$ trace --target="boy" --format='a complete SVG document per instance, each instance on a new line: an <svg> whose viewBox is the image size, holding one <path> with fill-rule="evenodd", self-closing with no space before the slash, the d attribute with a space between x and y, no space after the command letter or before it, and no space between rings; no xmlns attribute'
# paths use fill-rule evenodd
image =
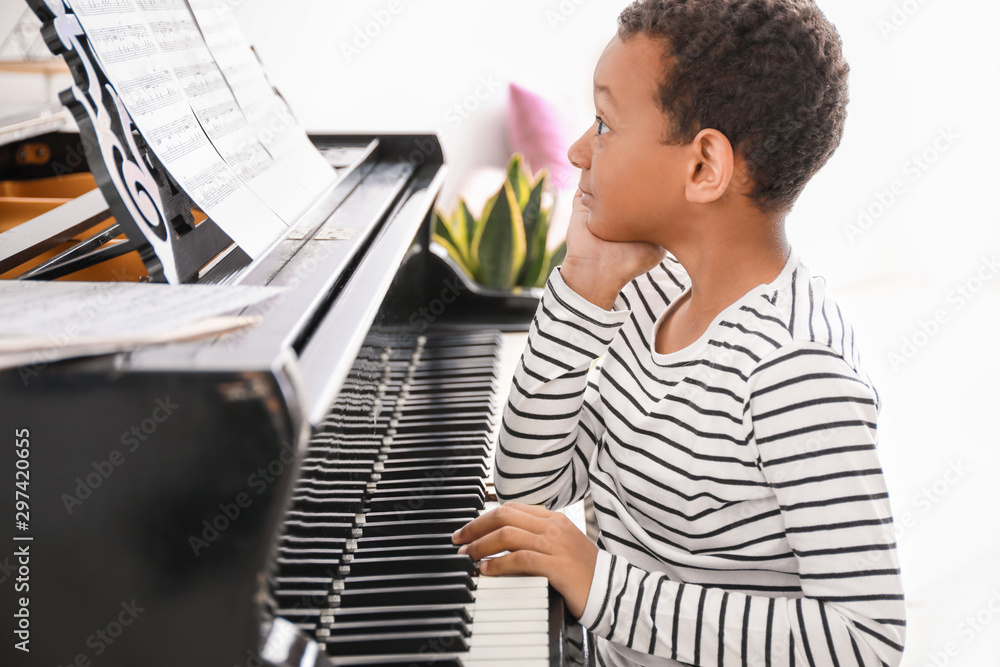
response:
<svg viewBox="0 0 1000 667"><path fill-rule="evenodd" d="M543 574L563 596L570 611L597 636L601 665L898 665L903 647L904 609L888 499L875 449L878 396L860 365L852 331L834 302L789 247L782 223L797 195L840 143L847 99L847 70L837 33L811 0L640 0L622 12L617 33L595 68L596 123L570 148L569 159L582 170L563 266L553 272L530 332L503 419L495 470L496 492L508 503L465 526L453 538L475 560L506 550L512 553L481 563L482 574ZM601 536L595 546L555 509L589 494L593 497Z"/></svg>

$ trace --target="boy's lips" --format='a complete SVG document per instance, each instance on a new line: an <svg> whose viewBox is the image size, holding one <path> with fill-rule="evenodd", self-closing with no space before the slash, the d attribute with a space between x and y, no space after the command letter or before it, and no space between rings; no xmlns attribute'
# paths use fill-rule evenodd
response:
<svg viewBox="0 0 1000 667"><path fill-rule="evenodd" d="M582 194L581 199L581 203L585 206L587 206L594 201L594 196L590 193L580 188Z"/></svg>

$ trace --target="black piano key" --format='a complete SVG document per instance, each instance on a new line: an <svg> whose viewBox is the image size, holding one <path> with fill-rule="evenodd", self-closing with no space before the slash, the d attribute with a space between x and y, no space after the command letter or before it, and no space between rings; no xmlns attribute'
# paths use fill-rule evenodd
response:
<svg viewBox="0 0 1000 667"><path fill-rule="evenodd" d="M464 572L456 571L454 572L411 573L363 576L349 575L343 582L342 591L381 588L394 588L420 586L444 587L455 585L462 585L471 590L476 588L475 581L471 575Z"/></svg>
<svg viewBox="0 0 1000 667"><path fill-rule="evenodd" d="M278 553L280 557L291 559L308 559L312 558L325 559L341 559L344 555L342 550L338 550L322 547L308 547L304 548L284 545L280 545L278 549Z"/></svg>
<svg viewBox="0 0 1000 667"><path fill-rule="evenodd" d="M470 519L460 518L445 518L443 519L422 519L410 521L406 521L366 524L363 529L359 542L372 537L385 536L399 536L422 535L429 532L442 535L446 534L449 539L453 533L467 524Z"/></svg>
<svg viewBox="0 0 1000 667"><path fill-rule="evenodd" d="M382 462L382 472L390 469L419 467L424 469L429 468L446 468L450 470L452 466L464 465L481 467L485 465L484 458L480 456L456 454L449 456L429 456L406 458L397 458L392 454Z"/></svg>
<svg viewBox="0 0 1000 667"><path fill-rule="evenodd" d="M338 497L326 497L310 495L295 495L292 500L292 510L307 512L308 511L329 511L339 512L353 516L362 512L364 505L364 499L360 497L349 499Z"/></svg>
<svg viewBox="0 0 1000 667"><path fill-rule="evenodd" d="M338 594L340 607L376 606L426 604L459 603L472 603L474 599L472 590L461 583L437 586L430 585L424 586L416 585L412 586L380 587L361 589L345 589Z"/></svg>
<svg viewBox="0 0 1000 667"><path fill-rule="evenodd" d="M273 578L273 582L280 588L290 590L294 588L323 588L328 590L332 587L332 583L336 578L336 572L331 569L330 576L278 576Z"/></svg>
<svg viewBox="0 0 1000 667"><path fill-rule="evenodd" d="M460 444L456 445L427 444L423 446L393 446L389 452L387 460L395 460L418 459L430 457L446 458L460 456L477 457L481 460L485 460L489 453L489 448L485 445Z"/></svg>
<svg viewBox="0 0 1000 667"><path fill-rule="evenodd" d="M425 394L414 396L408 396L404 399L400 399L395 409L402 411L413 409L429 409L446 408L451 405L466 405L474 403L482 405L484 411L493 411L493 397L489 395L484 395L480 392L469 394L462 392L449 392L448 394L438 395L429 395Z"/></svg>
<svg viewBox="0 0 1000 667"><path fill-rule="evenodd" d="M432 404L418 403L402 405L399 409L399 420L404 421L436 416L443 414L449 414L457 416L469 415L478 417L483 415L485 408L481 401L461 400L463 401L453 401L448 403L438 402Z"/></svg>
<svg viewBox="0 0 1000 667"><path fill-rule="evenodd" d="M468 644L465 637L461 631L450 629L434 631L401 632L390 634L377 633L346 635L334 635L322 640L326 645L327 651L333 655L408 653L463 652L468 650Z"/></svg>
<svg viewBox="0 0 1000 667"><path fill-rule="evenodd" d="M345 538L350 537L355 527L353 523L333 523L307 522L295 520L285 521L285 529L294 535L302 537L320 537Z"/></svg>
<svg viewBox="0 0 1000 667"><path fill-rule="evenodd" d="M437 465L394 465L383 468L379 473L380 477L379 482L394 480L411 480L440 479L441 471L461 477L475 477L486 478L488 474L485 463L460 463L442 462Z"/></svg>
<svg viewBox="0 0 1000 667"><path fill-rule="evenodd" d="M376 488L378 492L389 492L400 489L405 489L417 491L421 488L433 488L437 490L452 489L468 489L481 488L485 493L485 484L481 476L450 476L444 477L431 475L420 479L385 479L379 480Z"/></svg>
<svg viewBox="0 0 1000 667"><path fill-rule="evenodd" d="M353 576L366 576L387 575L414 572L464 572L470 575L475 574L475 566L469 555L457 554L451 554L433 555L416 558L408 557L356 558L341 567Z"/></svg>
<svg viewBox="0 0 1000 667"><path fill-rule="evenodd" d="M326 558L292 558L279 556L276 561L283 576L276 578L288 581L294 578L312 578L309 576L325 572L336 573L341 563L340 557Z"/></svg>
<svg viewBox="0 0 1000 667"><path fill-rule="evenodd" d="M438 656L423 654L401 654L392 656L375 656L370 658L361 656L344 658L330 658L331 667L391 667L397 665L405 665L409 667L463 667L461 660L449 655Z"/></svg>
<svg viewBox="0 0 1000 667"><path fill-rule="evenodd" d="M289 521L300 521L306 523L320 522L333 523L353 524L358 513L319 511L304 512L300 510L291 509L286 514Z"/></svg>
<svg viewBox="0 0 1000 667"><path fill-rule="evenodd" d="M378 502L388 504L392 511L409 508L418 509L425 506L422 502L425 498L429 503L431 499L447 499L448 495L463 496L477 496L481 501L485 501L485 485L481 487L470 485L453 486L437 485L430 481L425 481L409 486L383 491L377 489L370 501L369 508L373 509L379 506Z"/></svg>
<svg viewBox="0 0 1000 667"><path fill-rule="evenodd" d="M354 469L348 468L329 468L324 466L314 465L310 465L301 467L301 475L307 475L313 481L333 482L352 481L361 481L368 480L372 473L372 468L369 466L363 469L359 468Z"/></svg>
<svg viewBox="0 0 1000 667"><path fill-rule="evenodd" d="M320 588L276 588L271 592L279 608L319 608L328 607L335 599L333 595L328 589Z"/></svg>
<svg viewBox="0 0 1000 667"><path fill-rule="evenodd" d="M483 359L490 359L494 358L493 350L491 346L485 345L460 345L443 347L439 346L427 347L421 352L420 359L422 363L430 360L441 359L445 359L468 358L473 357Z"/></svg>
<svg viewBox="0 0 1000 667"><path fill-rule="evenodd" d="M451 544L451 533L409 533L402 535L363 535L356 540L358 550L377 548L394 548L410 546L435 546L439 545L456 546Z"/></svg>
<svg viewBox="0 0 1000 667"><path fill-rule="evenodd" d="M279 545L293 547L328 548L344 548L351 535L342 534L313 535L297 533L294 526L290 527L286 523L284 527L284 532L279 539Z"/></svg>
<svg viewBox="0 0 1000 667"><path fill-rule="evenodd" d="M430 617L452 617L457 618L469 625L472 621L472 615L466 603L446 603L439 604L394 605L361 607L340 607L333 610L334 624L341 621L352 622L356 621L377 624L385 620L397 620Z"/></svg>
<svg viewBox="0 0 1000 667"><path fill-rule="evenodd" d="M374 623L370 620L360 621L342 621L338 620L325 628L330 636L345 635L361 633L376 633L381 634L398 632L407 630L420 632L450 630L456 631L467 637L471 636L471 631L468 624L458 616L451 615L401 619L387 619Z"/></svg>
<svg viewBox="0 0 1000 667"><path fill-rule="evenodd" d="M477 510L483 509L484 497L476 493L442 493L438 494L401 492L399 494L373 497L369 504L369 511L380 512L405 511L412 509L460 508L471 508Z"/></svg>
<svg viewBox="0 0 1000 667"><path fill-rule="evenodd" d="M448 518L469 521L478 517L478 513L473 507L460 507L458 508L433 508L401 509L383 512L368 512L365 516L365 525L368 526L374 523L393 523L401 521L410 521L424 519L443 519Z"/></svg>
<svg viewBox="0 0 1000 667"><path fill-rule="evenodd" d="M395 543L382 543L371 546L361 545L352 554L357 558L401 557L414 558L422 558L437 555L452 555L457 554L458 545L452 545L449 541L442 541L436 544L414 543L399 542Z"/></svg>

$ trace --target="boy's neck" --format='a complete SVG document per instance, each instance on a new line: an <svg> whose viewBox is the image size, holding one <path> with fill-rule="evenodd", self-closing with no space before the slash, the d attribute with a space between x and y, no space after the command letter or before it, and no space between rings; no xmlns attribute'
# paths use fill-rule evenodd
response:
<svg viewBox="0 0 1000 667"><path fill-rule="evenodd" d="M656 351L662 353L673 352L683 348L700 338L717 315L757 286L771 282L778 277L788 260L790 249L784 230L783 221L779 218L751 220L740 218L729 218L741 220L739 228L746 231L733 231L733 224L714 224L707 220L692 237L691 243L671 244L677 247L667 247L686 270L691 281L691 289L684 299L675 306L668 319L662 323L656 339Z"/></svg>

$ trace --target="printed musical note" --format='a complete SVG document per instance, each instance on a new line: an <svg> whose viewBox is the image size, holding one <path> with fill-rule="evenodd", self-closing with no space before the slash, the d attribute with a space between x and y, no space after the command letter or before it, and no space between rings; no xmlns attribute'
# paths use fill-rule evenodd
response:
<svg viewBox="0 0 1000 667"><path fill-rule="evenodd" d="M75 0L73 4L75 11L79 14L90 15L113 14L119 15L123 13L133 12L137 11L134 5L130 0Z"/></svg>
<svg viewBox="0 0 1000 667"><path fill-rule="evenodd" d="M211 139L216 140L237 129L244 126L246 121L234 100L230 99L201 111L196 112Z"/></svg>
<svg viewBox="0 0 1000 667"><path fill-rule="evenodd" d="M102 62L115 63L144 58L158 52L158 47L151 37L144 24L133 24L117 27L112 27L95 30L88 34L90 40Z"/></svg>
<svg viewBox="0 0 1000 667"><path fill-rule="evenodd" d="M224 91L229 89L223 74L213 62L176 67L175 72L185 93L191 98L206 96L215 91Z"/></svg>
<svg viewBox="0 0 1000 667"><path fill-rule="evenodd" d="M201 34L196 24L191 20L179 20L155 21L150 23L150 27L163 50L167 52L187 49L203 44Z"/></svg>
<svg viewBox="0 0 1000 667"><path fill-rule="evenodd" d="M240 181L232 177L225 164L220 162L207 168L185 182L184 187L188 192L197 194L196 201L203 201L207 206L212 207L237 190L241 185Z"/></svg>
<svg viewBox="0 0 1000 667"><path fill-rule="evenodd" d="M186 6L185 0L136 0L136 3L143 12L184 10Z"/></svg>
<svg viewBox="0 0 1000 667"><path fill-rule="evenodd" d="M134 115L143 115L151 113L175 103L183 101L183 97L178 89L172 85L172 79L168 72L158 72L125 81L118 89L119 94Z"/></svg>
<svg viewBox="0 0 1000 667"><path fill-rule="evenodd" d="M226 159L235 172L245 181L249 181L261 174L274 163L273 158L257 144L256 146L249 146L235 153L227 154Z"/></svg>
<svg viewBox="0 0 1000 667"><path fill-rule="evenodd" d="M170 164L208 142L196 120L188 118L180 118L159 127L149 133L148 140L162 161Z"/></svg>

